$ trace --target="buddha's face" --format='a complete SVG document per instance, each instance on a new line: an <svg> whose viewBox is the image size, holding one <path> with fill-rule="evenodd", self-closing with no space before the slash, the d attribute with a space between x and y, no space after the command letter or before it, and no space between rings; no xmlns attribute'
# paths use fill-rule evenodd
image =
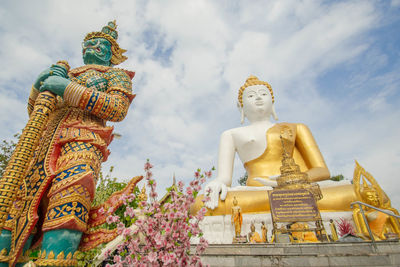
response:
<svg viewBox="0 0 400 267"><path fill-rule="evenodd" d="M85 41L82 46L83 46L82 50L83 60L85 64L95 64L109 66L112 54L111 49L111 43L107 40L103 38L96 38Z"/></svg>
<svg viewBox="0 0 400 267"><path fill-rule="evenodd" d="M379 197L376 191L374 190L369 190L364 193L365 201L369 204L376 207L379 207Z"/></svg>
<svg viewBox="0 0 400 267"><path fill-rule="evenodd" d="M244 91L242 100L243 102L243 110L245 115L250 119L248 115L256 113L268 117L272 114L272 98L267 87L263 85L255 85L247 87Z"/></svg>

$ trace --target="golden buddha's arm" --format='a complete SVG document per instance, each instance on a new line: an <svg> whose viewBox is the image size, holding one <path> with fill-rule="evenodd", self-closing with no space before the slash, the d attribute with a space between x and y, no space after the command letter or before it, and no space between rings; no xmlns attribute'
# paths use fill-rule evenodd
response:
<svg viewBox="0 0 400 267"><path fill-rule="evenodd" d="M330 174L322 155L311 132L307 126L303 124L297 124L297 129L296 140L295 145L305 162L307 166L308 170L307 172L311 181L313 182L330 179Z"/></svg>

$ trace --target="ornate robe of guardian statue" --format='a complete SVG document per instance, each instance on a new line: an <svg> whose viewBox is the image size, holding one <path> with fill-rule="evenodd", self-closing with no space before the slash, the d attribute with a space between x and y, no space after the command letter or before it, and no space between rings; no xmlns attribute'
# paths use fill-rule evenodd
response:
<svg viewBox="0 0 400 267"><path fill-rule="evenodd" d="M115 21L107 24L101 31L87 34L84 40L82 53L85 66L70 70L67 62L60 62L41 73L34 84L28 101L28 112L31 114L42 92L46 92L48 101L53 97L54 108L43 128L38 146L34 151L23 180L14 194L14 200L4 224L0 239L1 253L0 266L14 265L17 261L24 262L23 251L36 244L42 244L39 259L34 263L38 266L76 266L76 252L83 233L86 231L97 178L102 162L106 161L109 154L108 146L112 140L112 127L105 126L107 121L117 122L123 120L134 97L131 80L135 73L112 67L124 61L126 57L122 55L126 50L121 49L116 41L118 36ZM3 178L0 194L0 202L7 197L6 182Z"/></svg>

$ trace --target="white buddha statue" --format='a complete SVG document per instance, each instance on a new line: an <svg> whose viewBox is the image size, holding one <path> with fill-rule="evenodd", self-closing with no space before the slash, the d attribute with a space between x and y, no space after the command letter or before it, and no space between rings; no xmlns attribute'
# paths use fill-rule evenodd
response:
<svg viewBox="0 0 400 267"><path fill-rule="evenodd" d="M283 151L280 136L284 133L285 150L291 155L299 166L301 171L308 174L310 182L316 182L330 179L330 174L320 151L307 125L295 123L274 123L271 118L277 119L274 106L274 95L271 87L267 82L261 81L256 76L250 76L239 90L238 103L242 116L242 123L245 117L250 121L249 125L228 130L223 132L220 140L217 173L217 177L205 186L205 192L211 189L210 200L204 204L208 209L207 215L223 215L230 214L232 200L235 196L241 204L243 213L251 213L270 212L267 190L276 185L276 179L280 172ZM350 211L350 203L358 199L351 184L338 183L335 187L322 187L323 200L318 201L319 210L340 211ZM247 186L238 190L231 190L234 160L236 152L238 154L248 174ZM192 207L192 212L196 212L202 205L200 195Z"/></svg>

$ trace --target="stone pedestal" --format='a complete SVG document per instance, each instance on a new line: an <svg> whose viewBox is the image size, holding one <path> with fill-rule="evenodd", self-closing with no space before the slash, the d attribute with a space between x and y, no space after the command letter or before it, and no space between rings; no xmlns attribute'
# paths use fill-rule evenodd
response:
<svg viewBox="0 0 400 267"><path fill-rule="evenodd" d="M247 243L247 240L246 236L242 236L238 237L234 237L232 243L235 244L243 243Z"/></svg>
<svg viewBox="0 0 400 267"><path fill-rule="evenodd" d="M314 243L292 244L241 244L219 245L210 245L202 256L202 262L211 266L293 266L299 267L314 266L322 267L329 266L353 266L351 267L366 266L400 266L400 242L385 241L376 243L376 250L371 242L343 243L339 242L333 243Z"/></svg>
<svg viewBox="0 0 400 267"><path fill-rule="evenodd" d="M204 238L206 238L210 244L231 244L234 236L234 227L231 223L231 215L220 215L218 216L205 216L204 220L200 222L200 227L204 234ZM266 213L264 214L243 214L243 222L241 232L244 233L250 233L250 228L251 222L254 221L255 227L257 232L261 233L261 223L262 221L266 222L266 226L269 228L267 234L268 240L271 240L272 232L272 228L271 213ZM330 219L337 220L341 218L347 219L352 221L352 211L346 212L321 212L321 217L328 235L331 235L330 231L329 222ZM197 243L197 240L192 240L192 243ZM309 227L315 227L315 225L310 224Z"/></svg>

